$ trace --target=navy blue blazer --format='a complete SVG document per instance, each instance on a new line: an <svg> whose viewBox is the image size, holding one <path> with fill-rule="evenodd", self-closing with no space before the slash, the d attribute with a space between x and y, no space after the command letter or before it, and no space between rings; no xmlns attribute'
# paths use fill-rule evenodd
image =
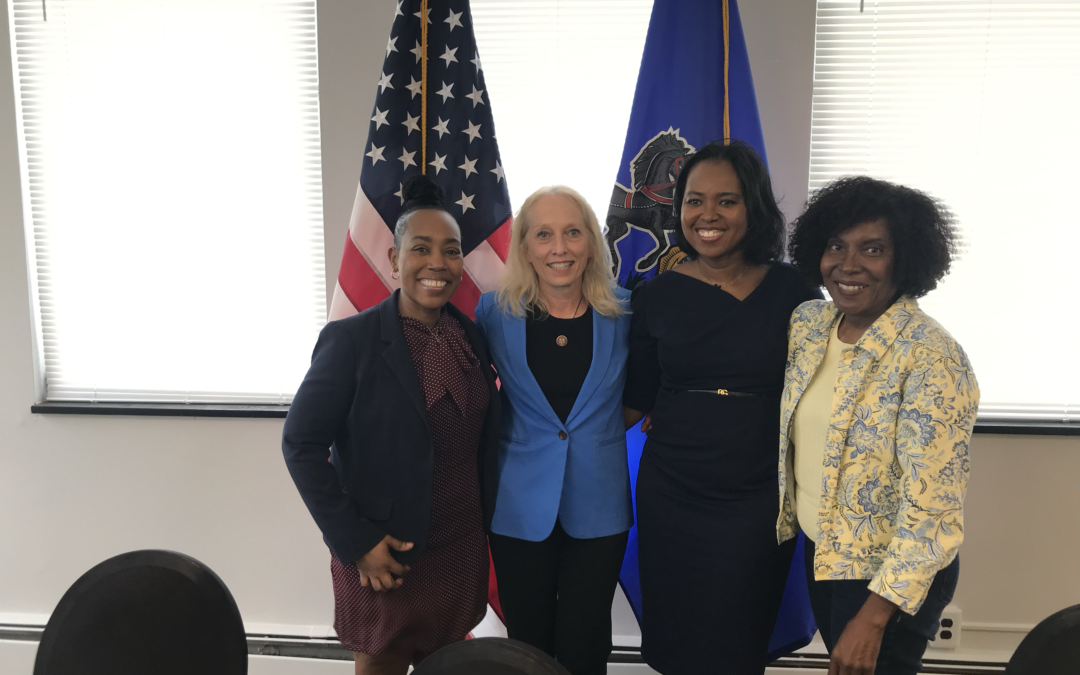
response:
<svg viewBox="0 0 1080 675"><path fill-rule="evenodd" d="M351 564L371 550L388 534L402 541L414 542L414 549L393 555L404 564L415 562L426 549L430 529L434 450L423 392L400 321L398 310L398 290L387 299L362 313L326 324L314 349L311 366L292 403L284 425L282 449L289 472L331 551L345 564ZM486 343L471 320L449 303L445 309L459 321L482 368L489 389L489 404L478 449L478 468L486 522L489 526L496 493L500 400Z"/></svg>
<svg viewBox="0 0 1080 675"><path fill-rule="evenodd" d="M557 518L569 536L586 539L626 532L633 522L622 400L628 354L630 315L628 290L617 288L616 295L626 305L627 313L614 320L593 311L593 350L591 366L565 424L560 421L539 386L527 362L525 319L508 314L499 309L493 293L482 294L476 309L476 323L486 337L502 386L502 431L499 445L497 494L491 532L530 541L541 541L551 534Z"/></svg>

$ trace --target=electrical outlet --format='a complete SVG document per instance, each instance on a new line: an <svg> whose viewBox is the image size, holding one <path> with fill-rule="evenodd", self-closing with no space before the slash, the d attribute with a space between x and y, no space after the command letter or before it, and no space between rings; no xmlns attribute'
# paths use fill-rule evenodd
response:
<svg viewBox="0 0 1080 675"><path fill-rule="evenodd" d="M959 647L961 638L962 612L956 605L950 604L944 610L940 620L940 624L935 639L929 643L930 647L938 649L955 649Z"/></svg>

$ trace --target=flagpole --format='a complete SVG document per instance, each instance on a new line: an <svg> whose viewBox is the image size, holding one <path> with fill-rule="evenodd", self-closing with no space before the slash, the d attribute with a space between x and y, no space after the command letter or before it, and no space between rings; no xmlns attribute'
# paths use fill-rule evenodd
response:
<svg viewBox="0 0 1080 675"><path fill-rule="evenodd" d="M728 0L722 0L723 32L724 66L723 84L724 94L723 127L723 141L725 145L730 144L730 120L729 97L729 6Z"/></svg>
<svg viewBox="0 0 1080 675"><path fill-rule="evenodd" d="M427 68L428 36L427 14L428 10L428 0L421 0L420 7L421 35L421 96L422 100L421 121L421 138L422 144L421 153L422 159L420 167L422 175L426 175L426 149L427 145L426 140L428 127L427 120Z"/></svg>

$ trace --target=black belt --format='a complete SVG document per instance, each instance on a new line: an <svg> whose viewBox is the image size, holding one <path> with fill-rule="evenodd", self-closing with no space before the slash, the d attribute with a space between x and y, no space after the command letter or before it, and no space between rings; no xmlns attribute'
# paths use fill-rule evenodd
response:
<svg viewBox="0 0 1080 675"><path fill-rule="evenodd" d="M727 389L692 389L682 388L662 387L663 390L673 394L686 393L700 393L724 396L748 397L763 398L769 398L767 395L743 392L732 391Z"/></svg>

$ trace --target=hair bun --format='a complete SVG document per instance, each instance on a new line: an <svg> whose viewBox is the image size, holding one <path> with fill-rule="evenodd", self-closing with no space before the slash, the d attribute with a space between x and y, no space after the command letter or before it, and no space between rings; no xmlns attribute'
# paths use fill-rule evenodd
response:
<svg viewBox="0 0 1080 675"><path fill-rule="evenodd" d="M444 204L445 193L438 185L425 175L414 175L407 179L402 186L403 210L407 210L419 208L432 208L445 209Z"/></svg>

